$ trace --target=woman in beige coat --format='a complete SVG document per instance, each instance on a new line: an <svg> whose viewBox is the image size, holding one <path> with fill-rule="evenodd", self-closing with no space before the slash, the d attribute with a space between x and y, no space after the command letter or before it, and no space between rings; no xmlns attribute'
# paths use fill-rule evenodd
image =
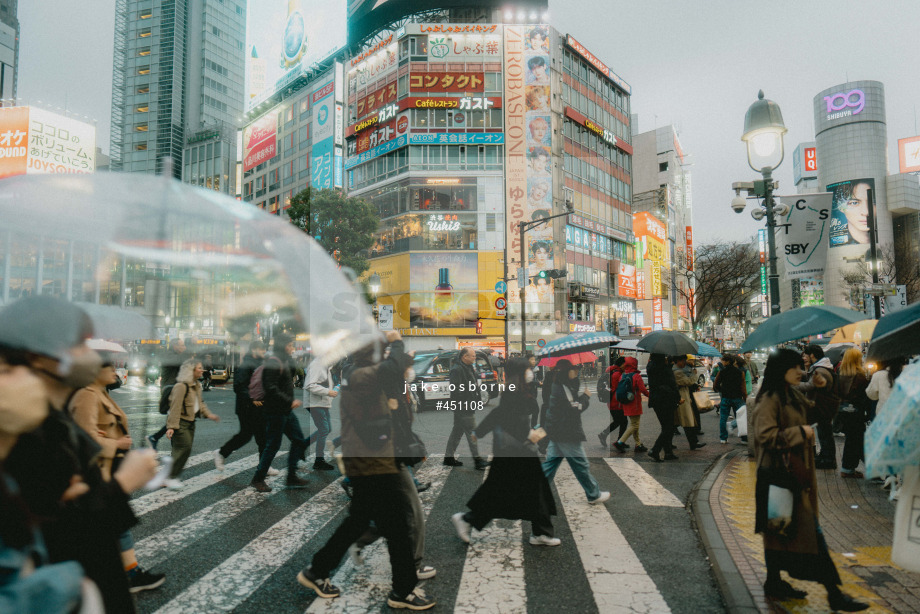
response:
<svg viewBox="0 0 920 614"><path fill-rule="evenodd" d="M861 611L869 606L855 600L840 591L841 580L828 551L818 520L818 506L814 451L814 431L807 415L813 404L794 388L799 385L804 374L802 358L796 351L781 348L770 355L763 374L763 383L757 395L753 416L753 432L758 474L756 493L756 531L763 534L767 579L764 585L766 596L782 600L804 598L806 593L795 589L779 577L782 569L794 578L819 582L826 587L830 608L841 611ZM767 528L767 504L769 485L764 474L771 470L783 471L786 466L798 485L791 525L782 535Z"/></svg>
<svg viewBox="0 0 920 614"><path fill-rule="evenodd" d="M198 380L203 376L203 368L201 360L194 358L184 362L181 366L177 378L170 395L170 407L167 418L167 438L171 440L173 463L169 479L164 483L170 490L180 490L183 484L178 479L190 455L194 441L196 420L199 416L220 422L219 416L210 412L202 397L202 387Z"/></svg>
<svg viewBox="0 0 920 614"><path fill-rule="evenodd" d="M97 458L103 478L109 482L118 465L131 448L132 440L129 435L127 415L109 395L106 387L114 383L118 378L112 359L103 355L103 364L93 383L77 391L74 395L69 405L74 421L100 445L101 451ZM159 587L165 580L165 575L148 571L138 565L133 537L129 530L119 536L119 544L123 566L128 575L130 591L134 593Z"/></svg>

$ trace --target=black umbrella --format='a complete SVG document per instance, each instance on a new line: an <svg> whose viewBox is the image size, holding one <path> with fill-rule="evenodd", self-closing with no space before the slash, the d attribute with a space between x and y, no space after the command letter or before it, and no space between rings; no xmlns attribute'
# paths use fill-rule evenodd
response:
<svg viewBox="0 0 920 614"><path fill-rule="evenodd" d="M920 353L920 303L916 303L908 307L880 318L874 330L867 354L867 360L888 360L901 356L909 356Z"/></svg>
<svg viewBox="0 0 920 614"><path fill-rule="evenodd" d="M669 355L692 354L697 354L699 348L696 342L692 340L682 333L675 331L653 331L639 340L637 344L637 348L650 353L656 353Z"/></svg>

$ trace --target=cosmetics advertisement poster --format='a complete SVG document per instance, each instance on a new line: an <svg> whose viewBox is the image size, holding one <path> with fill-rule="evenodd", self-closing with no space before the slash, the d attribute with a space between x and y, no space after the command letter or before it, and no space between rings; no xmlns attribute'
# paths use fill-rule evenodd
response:
<svg viewBox="0 0 920 614"><path fill-rule="evenodd" d="M474 253L416 253L410 254L410 290L409 321L411 327L455 327L474 326L479 317L478 256Z"/></svg>

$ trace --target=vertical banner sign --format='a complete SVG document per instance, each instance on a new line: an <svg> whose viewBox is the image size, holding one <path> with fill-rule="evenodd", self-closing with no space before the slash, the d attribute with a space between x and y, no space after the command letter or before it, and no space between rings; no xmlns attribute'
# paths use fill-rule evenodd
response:
<svg viewBox="0 0 920 614"><path fill-rule="evenodd" d="M765 266L766 258L766 229L758 229L758 238L760 258L762 315L767 316L769 312L769 297L767 267Z"/></svg>
<svg viewBox="0 0 920 614"><path fill-rule="evenodd" d="M657 297L653 299L653 326L654 330L662 330L664 319L662 299Z"/></svg>
<svg viewBox="0 0 920 614"><path fill-rule="evenodd" d="M832 203L831 220L829 236L829 247L833 248L848 245L865 244L868 248L869 240L868 203L867 193L870 188L874 191L874 179L870 178L845 181L833 184L827 186L827 191L832 193Z"/></svg>
<svg viewBox="0 0 920 614"><path fill-rule="evenodd" d="M817 193L777 197L783 202L789 205L789 212L779 226L779 252L784 261L786 280L823 276L827 257L828 232L831 224L831 193Z"/></svg>
<svg viewBox="0 0 920 614"><path fill-rule="evenodd" d="M335 122L335 78L320 87L313 92L311 101L313 117L311 130L313 135L311 161L311 187L321 189L331 189L334 184L334 160Z"/></svg>
<svg viewBox="0 0 920 614"><path fill-rule="evenodd" d="M643 300L647 298L646 285L646 276L644 271L637 268L636 273L637 284L636 287L636 296L637 300Z"/></svg>
<svg viewBox="0 0 920 614"><path fill-rule="evenodd" d="M693 245L692 236L692 226L686 226L686 255L687 271L694 271Z"/></svg>
<svg viewBox="0 0 920 614"><path fill-rule="evenodd" d="M553 190L552 179L551 132L548 27L543 25L505 27L505 100L506 178L509 258L518 259L521 248L518 222L527 222L551 215ZM531 285L537 283L537 273L541 270L554 267L553 228L550 223L532 229L525 235L525 265ZM539 302L552 302L552 292L538 292L535 287L527 296Z"/></svg>
<svg viewBox="0 0 920 614"><path fill-rule="evenodd" d="M621 263L619 266L618 277L618 287L617 294L622 297L637 299L636 286L636 267Z"/></svg>

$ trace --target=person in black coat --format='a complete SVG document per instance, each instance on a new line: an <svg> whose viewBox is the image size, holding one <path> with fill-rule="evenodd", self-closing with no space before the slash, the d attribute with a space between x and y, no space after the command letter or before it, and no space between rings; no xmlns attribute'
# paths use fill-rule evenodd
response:
<svg viewBox="0 0 920 614"><path fill-rule="evenodd" d="M478 378L473 366L476 356L474 349L467 347L461 349L450 370L449 383L451 387L450 410L454 412L454 420L453 427L448 439L443 465L448 466L461 466L463 462L454 457L461 437L465 435L474 461L474 469L483 470L490 465L480 454L475 436L472 435L476 421L475 411L482 409L483 404L478 387Z"/></svg>
<svg viewBox="0 0 920 614"><path fill-rule="evenodd" d="M673 453L674 447L672 443L677 406L680 401L680 395L672 369L668 362L668 358L663 354L651 354L647 367L647 373L649 385L649 404L654 410L661 426L661 432L648 455L657 462L661 462L660 453L664 451L664 460L673 460L677 458Z"/></svg>
<svg viewBox="0 0 920 614"><path fill-rule="evenodd" d="M469 543L471 526L480 531L494 518L529 520L532 526L531 545L558 546L562 541L553 536L551 516L556 514L554 499L548 481L543 473L536 447L530 438L530 422L537 403L530 386L534 376L527 359L513 358L506 363L505 370L507 387L498 404L475 429L478 438L492 432L494 439L494 458L487 478L468 502L469 512L455 514L452 518L461 540Z"/></svg>
<svg viewBox="0 0 920 614"><path fill-rule="evenodd" d="M307 443L294 410L302 405L302 401L294 399L293 376L293 364L294 338L286 334L277 334L274 338L274 355L267 359L263 368L262 375L264 394L263 407L266 423L266 440L257 470L250 484L260 492L270 492L271 488L264 481L276 454L280 448L282 436L286 436L292 442L288 458L288 472L286 484L289 488L301 488L309 483L298 476L296 464L304 455Z"/></svg>
<svg viewBox="0 0 920 614"><path fill-rule="evenodd" d="M246 445L254 436L260 457L265 447L266 423L261 407L255 406L249 395L249 385L254 372L262 364L266 351L262 341L257 339L250 343L250 353L246 355L234 375L233 389L236 397L235 410L239 420L239 432L224 444L215 454L215 463L219 471L223 471L225 460L235 451ZM269 469L269 475L273 474Z"/></svg>

